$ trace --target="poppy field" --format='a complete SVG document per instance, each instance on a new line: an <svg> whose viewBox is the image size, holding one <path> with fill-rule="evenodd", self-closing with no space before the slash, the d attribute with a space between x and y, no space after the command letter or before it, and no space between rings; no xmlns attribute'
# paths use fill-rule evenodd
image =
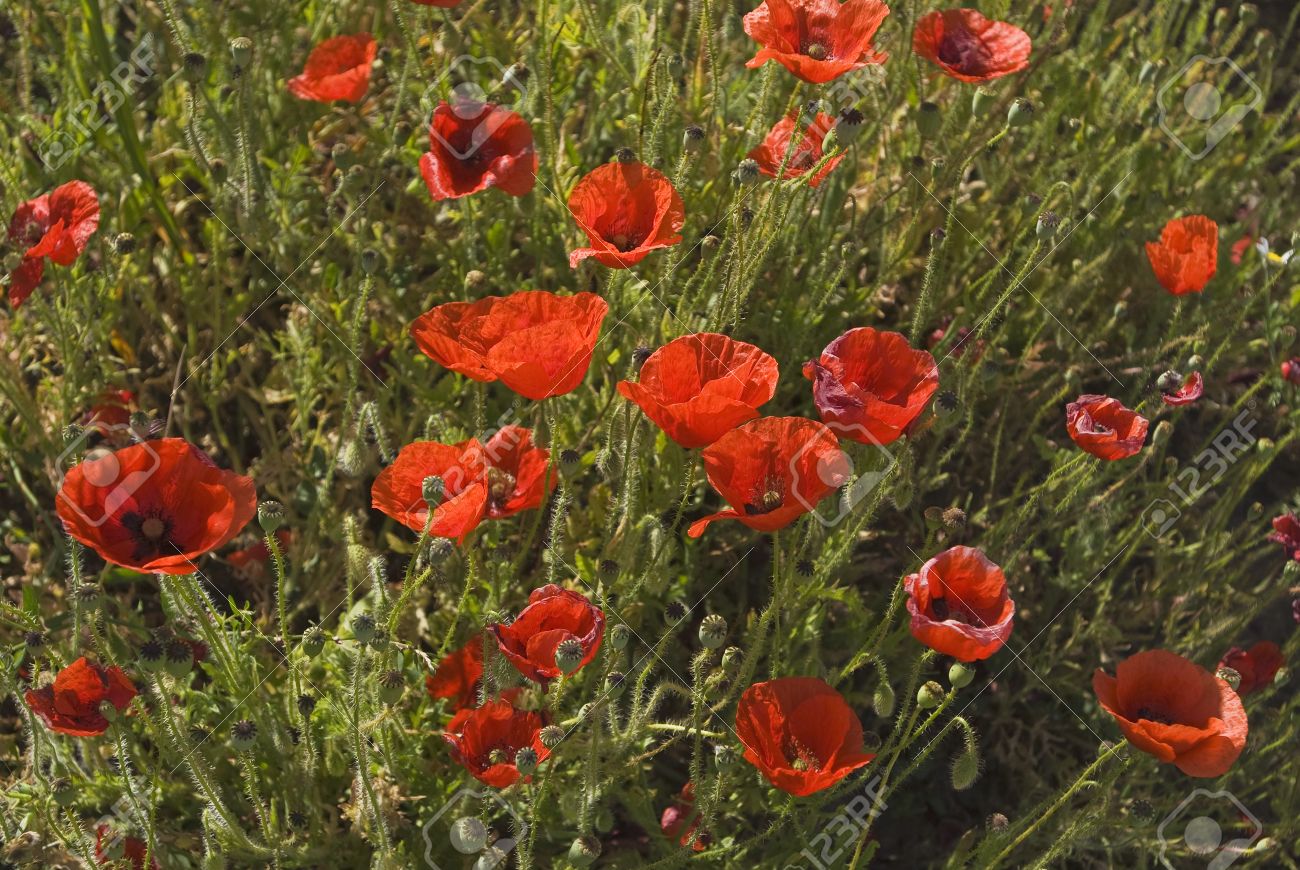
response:
<svg viewBox="0 0 1300 870"><path fill-rule="evenodd" d="M174 0L60 0L0 6L0 371L0 868L475 868L1300 867L1295 661L1300 649L1300 268L1292 264L1300 148L1299 6L1188 0L993 0L965 9L922 0L603 0L185 3Z"/></svg>

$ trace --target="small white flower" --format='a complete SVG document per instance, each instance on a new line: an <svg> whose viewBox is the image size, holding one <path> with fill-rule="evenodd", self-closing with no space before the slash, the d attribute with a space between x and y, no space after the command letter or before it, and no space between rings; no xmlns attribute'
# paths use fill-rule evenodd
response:
<svg viewBox="0 0 1300 870"><path fill-rule="evenodd" d="M1260 238L1255 246L1266 265L1273 264L1286 268L1295 252L1295 249L1288 250L1282 255L1271 250L1269 242L1266 238Z"/></svg>

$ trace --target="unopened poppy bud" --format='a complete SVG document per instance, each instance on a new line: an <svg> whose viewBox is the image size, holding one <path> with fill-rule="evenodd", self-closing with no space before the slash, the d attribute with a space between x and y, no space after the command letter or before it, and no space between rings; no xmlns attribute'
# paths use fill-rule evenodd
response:
<svg viewBox="0 0 1300 870"><path fill-rule="evenodd" d="M614 671L609 673L606 678L605 685L607 694L612 697L618 697L622 694L625 687L626 676L621 672Z"/></svg>
<svg viewBox="0 0 1300 870"><path fill-rule="evenodd" d="M569 860L575 865L580 867L591 866L600 855L602 850L600 842L593 837L587 836L580 836L573 841L568 853Z"/></svg>
<svg viewBox="0 0 1300 870"><path fill-rule="evenodd" d="M581 663L584 655L584 651L581 642L574 638L568 638L561 642L555 649L555 665L565 674L571 674L577 670Z"/></svg>
<svg viewBox="0 0 1300 870"><path fill-rule="evenodd" d="M881 682L873 694L872 703L873 709L878 716L884 718L891 716L895 708L896 698L895 692L887 682Z"/></svg>
<svg viewBox="0 0 1300 870"><path fill-rule="evenodd" d="M115 722L118 715L117 709L111 701L105 700L98 705L98 711L101 717L110 723Z"/></svg>
<svg viewBox="0 0 1300 870"><path fill-rule="evenodd" d="M934 681L928 681L918 689L917 700L918 706L922 709L929 709L937 706L942 700L945 693L943 687L938 683Z"/></svg>
<svg viewBox="0 0 1300 870"><path fill-rule="evenodd" d="M1055 212L1049 210L1040 213L1036 227L1036 233L1039 239L1044 241L1049 240L1055 236L1062 220Z"/></svg>
<svg viewBox="0 0 1300 870"><path fill-rule="evenodd" d="M1021 98L1017 98L1008 110L1007 120L1007 124L1012 127L1020 127L1029 123L1035 111L1034 105L1029 101Z"/></svg>
<svg viewBox="0 0 1300 870"><path fill-rule="evenodd" d="M986 819L986 826L991 832L998 833L1005 831L1009 826L1009 820L1007 816L1001 813L993 813Z"/></svg>
<svg viewBox="0 0 1300 870"><path fill-rule="evenodd" d="M239 752L247 752L252 750L256 744L257 730L255 723L250 720L239 720L231 727L230 738L232 748Z"/></svg>
<svg viewBox="0 0 1300 870"><path fill-rule="evenodd" d="M718 768L725 770L733 766L736 760L736 753L733 747L727 744L719 744L714 747L714 761Z"/></svg>
<svg viewBox="0 0 1300 870"><path fill-rule="evenodd" d="M138 663L141 669L148 673L159 673L164 669L166 656L165 649L161 643L151 639L140 646L138 653Z"/></svg>
<svg viewBox="0 0 1300 870"><path fill-rule="evenodd" d="M620 651L626 648L630 639L631 633L629 628L623 624L617 624L612 627L609 634L610 644L615 650Z"/></svg>
<svg viewBox="0 0 1300 870"><path fill-rule="evenodd" d="M301 642L301 648L307 657L314 657L320 654L323 649L325 641L325 636L323 631L317 626L311 626L304 632Z"/></svg>
<svg viewBox="0 0 1300 870"><path fill-rule="evenodd" d="M1242 678L1240 672L1230 667L1222 666L1216 670L1216 677L1229 684L1235 691L1240 685Z"/></svg>
<svg viewBox="0 0 1300 870"><path fill-rule="evenodd" d="M422 484L422 497L431 510L435 509L443 503L445 492L445 483L441 477L433 475L424 478Z"/></svg>
<svg viewBox="0 0 1300 870"><path fill-rule="evenodd" d="M1282 574L1283 580L1288 583L1295 583L1300 577L1300 561L1293 559L1284 566ZM1300 623L1300 617L1296 620Z"/></svg>
<svg viewBox="0 0 1300 870"><path fill-rule="evenodd" d="M378 695L381 702L387 705L396 704L402 697L404 690L404 677L400 670L392 669L381 674L378 681Z"/></svg>
<svg viewBox="0 0 1300 870"><path fill-rule="evenodd" d="M611 559L602 559L598 565L598 573L604 578L610 580L616 579L619 575L620 569L618 562Z"/></svg>
<svg viewBox="0 0 1300 870"><path fill-rule="evenodd" d="M285 511L283 505L277 501L268 500L261 502L258 506L258 520L263 530L268 534L274 534L285 522Z"/></svg>
<svg viewBox="0 0 1300 870"><path fill-rule="evenodd" d="M993 94L981 87L976 89L972 97L971 109L972 113L975 117L983 117L987 115L992 106L995 101Z"/></svg>
<svg viewBox="0 0 1300 870"><path fill-rule="evenodd" d="M916 117L916 122L919 133L925 139L933 139L939 132L942 125L942 118L937 104L925 100L920 105Z"/></svg>
<svg viewBox="0 0 1300 870"><path fill-rule="evenodd" d="M929 506L923 512L923 517L928 528L933 529L937 529L942 525L943 509L937 506Z"/></svg>
<svg viewBox="0 0 1300 870"><path fill-rule="evenodd" d="M488 828L481 820L471 817L465 817L456 820L452 825L449 834L450 841L454 849L462 854L470 855L478 853L487 846L489 834Z"/></svg>
<svg viewBox="0 0 1300 870"><path fill-rule="evenodd" d="M722 655L720 666L723 673L729 676L734 676L737 672L743 660L743 651L738 647L733 646L727 648Z"/></svg>
<svg viewBox="0 0 1300 870"><path fill-rule="evenodd" d="M299 695L296 701L296 705L299 712L304 718L309 717L316 707L317 702L315 697L306 693Z"/></svg>
<svg viewBox="0 0 1300 870"><path fill-rule="evenodd" d="M626 164L636 162L636 153L631 147L621 147L615 151L615 159L620 163Z"/></svg>
<svg viewBox="0 0 1300 870"><path fill-rule="evenodd" d="M972 786L980 774L980 757L973 747L967 746L954 758L951 770L951 784L955 790L962 791Z"/></svg>
<svg viewBox="0 0 1300 870"><path fill-rule="evenodd" d="M683 148L688 153L695 153L701 148L705 139L705 132L702 127L696 125L692 125L685 128L683 135Z"/></svg>
<svg viewBox="0 0 1300 870"><path fill-rule="evenodd" d="M133 252L137 249L137 242L135 236L130 233L124 232L118 234L115 238L113 244L115 253L119 255L127 255Z"/></svg>
<svg viewBox="0 0 1300 870"><path fill-rule="evenodd" d="M709 649L720 649L725 642L727 631L727 621L718 614L709 614L701 622L699 630L699 638L702 645Z"/></svg>
<svg viewBox="0 0 1300 870"><path fill-rule="evenodd" d="M948 674L950 684L955 689L963 688L968 685L973 681L975 675L975 671L964 663L956 662L950 668Z"/></svg>
<svg viewBox="0 0 1300 870"><path fill-rule="evenodd" d="M240 36L231 40L229 44L234 71L238 74L248 67L252 61L254 45L250 38Z"/></svg>
<svg viewBox="0 0 1300 870"><path fill-rule="evenodd" d="M351 626L353 635L358 642L365 644L369 642L374 636L376 629L376 623L373 617L368 614L363 613L355 617L352 621Z"/></svg>
<svg viewBox="0 0 1300 870"><path fill-rule="evenodd" d="M756 181L759 175L759 168L757 162L751 159L747 158L739 163L733 175L736 181L742 185L749 185Z"/></svg>
<svg viewBox="0 0 1300 870"><path fill-rule="evenodd" d="M193 665L193 650L189 644L181 641L174 641L166 645L165 668L168 674L175 678L182 677L191 672Z"/></svg>
<svg viewBox="0 0 1300 870"><path fill-rule="evenodd" d="M1195 354L1187 359L1186 367L1191 371L1199 371L1204 365L1204 359L1200 354Z"/></svg>
<svg viewBox="0 0 1300 870"><path fill-rule="evenodd" d="M71 781L65 777L61 777L54 780L50 783L50 788L51 794L58 805L62 807L70 806L74 802L76 795L76 791L73 787Z"/></svg>
<svg viewBox="0 0 1300 870"><path fill-rule="evenodd" d="M1172 424L1167 420L1162 420L1157 425L1152 436L1152 443L1155 445L1162 445L1168 442L1172 433Z"/></svg>
<svg viewBox="0 0 1300 870"><path fill-rule="evenodd" d="M1157 387L1163 392L1172 392L1178 389L1183 380L1180 374L1174 371L1170 370L1162 373L1157 380Z"/></svg>
<svg viewBox="0 0 1300 870"><path fill-rule="evenodd" d="M540 740L545 747L549 749L554 749L565 739L565 731L559 725L548 725L541 729L539 736Z"/></svg>

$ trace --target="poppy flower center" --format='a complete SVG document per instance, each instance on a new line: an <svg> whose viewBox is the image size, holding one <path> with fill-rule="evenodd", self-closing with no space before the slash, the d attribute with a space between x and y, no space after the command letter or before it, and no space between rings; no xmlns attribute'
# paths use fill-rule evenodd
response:
<svg viewBox="0 0 1300 870"><path fill-rule="evenodd" d="M515 476L499 468L491 468L488 472L489 498L495 507L501 508L514 491L517 482Z"/></svg>
<svg viewBox="0 0 1300 870"><path fill-rule="evenodd" d="M823 764L815 752L795 736L789 735L785 740L783 747L783 754L794 770L802 771L820 769Z"/></svg>
<svg viewBox="0 0 1300 870"><path fill-rule="evenodd" d="M140 560L163 555L171 555L173 550L180 552L184 550L171 541L172 521L159 510L155 509L142 514L133 512L124 515L121 521L122 525L131 533L135 543L133 558Z"/></svg>
<svg viewBox="0 0 1300 870"><path fill-rule="evenodd" d="M1174 720L1163 712L1144 706L1137 711L1137 718L1145 720L1155 722L1166 725L1174 724Z"/></svg>
<svg viewBox="0 0 1300 870"><path fill-rule="evenodd" d="M150 517L143 522L141 526L141 531L144 536L150 540L155 541L161 538L166 530L166 524L160 519L156 517Z"/></svg>
<svg viewBox="0 0 1300 870"><path fill-rule="evenodd" d="M753 502L744 504L745 514L752 516L767 514L779 509L784 504L784 498L780 480L770 474L765 480L763 486L755 490L755 497Z"/></svg>
<svg viewBox="0 0 1300 870"><path fill-rule="evenodd" d="M940 597L932 600L930 609L934 617L941 621L951 621L978 626L983 626L985 621L977 615L960 608L955 608L950 605L946 598Z"/></svg>
<svg viewBox="0 0 1300 870"><path fill-rule="evenodd" d="M814 60L822 61L827 59L829 55L827 47L823 44L819 42L811 42L806 45L803 53Z"/></svg>
<svg viewBox="0 0 1300 870"><path fill-rule="evenodd" d="M642 235L631 231L621 231L611 234L608 240L619 252L624 253L634 250L639 247L644 238Z"/></svg>
<svg viewBox="0 0 1300 870"><path fill-rule="evenodd" d="M938 56L942 62L962 72L977 74L986 67L989 57L988 51L977 36L965 30L956 30L945 33L938 50Z"/></svg>

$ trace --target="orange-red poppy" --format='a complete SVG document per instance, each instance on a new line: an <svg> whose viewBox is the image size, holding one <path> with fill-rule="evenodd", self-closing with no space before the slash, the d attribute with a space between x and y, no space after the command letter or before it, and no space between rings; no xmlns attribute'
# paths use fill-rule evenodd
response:
<svg viewBox="0 0 1300 870"><path fill-rule="evenodd" d="M846 482L851 469L834 433L821 423L798 417L762 417L729 431L701 453L709 482L731 507L698 520L689 527L687 535L697 539L711 523L723 519L734 519L755 530L768 532L784 528L814 508L820 500Z"/></svg>
<svg viewBox="0 0 1300 870"><path fill-rule="evenodd" d="M426 676L426 689L432 699L446 698L451 700L454 709L458 711L477 704L479 687L483 674L483 660L482 635L476 634L465 645L442 658L433 674Z"/></svg>
<svg viewBox="0 0 1300 870"><path fill-rule="evenodd" d="M1198 372L1193 372L1182 381L1177 388L1169 391L1162 391L1162 400L1166 405L1179 406L1193 403L1202 397L1204 390L1203 376Z"/></svg>
<svg viewBox="0 0 1300 870"><path fill-rule="evenodd" d="M10 304L15 308L19 307L38 286L43 276L46 258L61 266L70 266L84 250L91 236L98 228L100 210L95 190L86 182L75 180L59 186L51 192L22 203L16 208L8 228L8 240L25 250L21 261L11 274L7 291Z"/></svg>
<svg viewBox="0 0 1300 870"><path fill-rule="evenodd" d="M784 162L785 166L783 178L798 178L812 170L824 157L824 141L826 136L835 125L835 119L828 114L818 113L802 132L797 142L793 142L796 124L800 124L801 112L795 111L776 123L767 134L760 145L749 152L748 157L756 162L761 173L769 177L775 177ZM816 188L845 157L846 153L842 152L831 159L809 181L810 186Z"/></svg>
<svg viewBox="0 0 1300 870"><path fill-rule="evenodd" d="M910 617L910 631L916 639L932 649L965 662L987 659L1002 647L1012 632L1015 606L1010 598L1003 570L976 547L957 546L944 551L926 562L918 572L905 578L906 604Z"/></svg>
<svg viewBox="0 0 1300 870"><path fill-rule="evenodd" d="M740 424L759 416L757 408L773 397L778 379L778 366L776 360L757 347L717 333L699 333L680 337L653 352L641 366L638 381L620 381L618 391L639 406L649 418L677 443L686 448L707 446Z"/></svg>
<svg viewBox="0 0 1300 870"><path fill-rule="evenodd" d="M1272 526L1274 531L1268 535L1267 540L1282 545L1288 557L1300 562L1300 518L1293 514L1285 514L1272 519Z"/></svg>
<svg viewBox="0 0 1300 870"><path fill-rule="evenodd" d="M1290 383L1300 385L1300 357L1296 357L1285 361L1281 363L1280 368L1281 375L1284 380Z"/></svg>
<svg viewBox="0 0 1300 870"><path fill-rule="evenodd" d="M99 824L96 828L95 858L103 866L120 867L122 859L128 862L131 870L145 870L145 860L149 855L148 844L139 838L118 833L109 824ZM153 870L159 870L160 866L155 858L151 858L148 865Z"/></svg>
<svg viewBox="0 0 1300 870"><path fill-rule="evenodd" d="M324 40L311 51L302 73L288 81L288 91L301 99L327 103L338 100L355 103L363 100L369 85L372 65L377 52L377 44L369 32L352 35L341 35Z"/></svg>
<svg viewBox="0 0 1300 870"><path fill-rule="evenodd" d="M695 797L694 783L688 781L671 804L662 811L660 818L661 830L668 838L675 841L681 846L691 845L692 851L698 852L703 851L707 848L707 834L696 835L700 820L694 809Z"/></svg>
<svg viewBox="0 0 1300 870"><path fill-rule="evenodd" d="M531 127L519 114L493 104L468 100L458 100L454 103L442 102L433 111L429 135L431 149L420 158L420 171L432 198L437 201L462 197L490 188L497 188L512 196L522 196L533 190L538 162Z"/></svg>
<svg viewBox="0 0 1300 870"><path fill-rule="evenodd" d="M101 704L108 702L119 712L124 711L137 693L136 687L120 668L100 666L82 657L58 672L53 682L41 688L28 690L25 694L26 703L51 731L78 737L96 736L108 729L109 721L101 714Z"/></svg>
<svg viewBox="0 0 1300 870"><path fill-rule="evenodd" d="M1271 641L1259 641L1246 650L1234 646L1224 655L1219 664L1220 668L1226 667L1237 671L1241 678L1237 690L1238 695L1245 696L1271 684L1284 663L1285 659L1278 644Z"/></svg>
<svg viewBox="0 0 1300 870"><path fill-rule="evenodd" d="M518 750L528 747L535 751L539 762L548 757L550 751L541 743L540 732L545 724L541 713L516 709L510 702L491 700L479 707L464 711L443 734L454 760L481 782L499 788L511 786L521 779L521 774L514 763ZM523 780L528 783L532 778L526 775Z"/></svg>
<svg viewBox="0 0 1300 870"><path fill-rule="evenodd" d="M96 403L81 417L81 423L86 429L94 431L101 435L110 435L121 431L129 422L131 413L137 409L136 397L133 392L126 390L106 390L97 398Z"/></svg>
<svg viewBox="0 0 1300 870"><path fill-rule="evenodd" d="M409 331L421 351L438 363L476 381L489 382L498 380L519 394L534 400L570 393L586 375L608 305L601 297L585 292L565 297L541 290L520 291L504 297L491 296L472 302L449 302L425 312L413 322Z"/></svg>
<svg viewBox="0 0 1300 870"><path fill-rule="evenodd" d="M735 731L745 749L744 758L756 767L772 786L795 796L805 796L828 788L876 757L865 751L864 736L860 720L838 692L819 678L790 677L750 685L741 696L736 713Z"/></svg>
<svg viewBox="0 0 1300 870"><path fill-rule="evenodd" d="M932 62L947 76L965 82L984 82L1021 71L1027 67L1032 47L1030 36L1011 23L987 19L975 9L962 8L927 13L919 19L913 32L913 49L916 54Z"/></svg>
<svg viewBox="0 0 1300 870"><path fill-rule="evenodd" d="M872 44L876 32L890 11L886 4L877 0L767 0L743 17L744 31L762 47L746 65L752 69L774 59L801 80L816 84L828 82L849 71L884 62L888 54L876 50Z"/></svg>
<svg viewBox="0 0 1300 870"><path fill-rule="evenodd" d="M1104 396L1088 394L1079 397L1067 406L1066 423L1070 437L1081 449L1101 459L1110 461L1128 458L1140 452L1147 436L1149 421L1126 407L1118 400Z"/></svg>
<svg viewBox="0 0 1300 870"><path fill-rule="evenodd" d="M1216 272L1218 252L1218 226L1214 221L1204 215L1193 215L1169 221L1162 230L1160 241L1146 243L1146 251L1157 280L1173 296L1201 292Z"/></svg>
<svg viewBox="0 0 1300 870"><path fill-rule="evenodd" d="M921 414L939 386L938 368L932 355L926 351L912 348L902 334L863 327L849 330L827 345L818 360L805 363L803 375L813 382L814 400L822 420L840 436L862 443L885 445L896 441Z"/></svg>
<svg viewBox="0 0 1300 870"><path fill-rule="evenodd" d="M169 438L142 442L114 451L98 451L68 471L57 497L57 512L68 534L95 551L108 562L145 573L188 574L196 572L195 559L230 542L256 514L256 493L252 479L217 467L208 456L182 438Z"/></svg>
<svg viewBox="0 0 1300 870"><path fill-rule="evenodd" d="M639 262L652 251L677 244L683 239L679 233L685 221L684 202L667 177L653 167L634 161L617 161L602 165L582 178L573 189L568 202L570 213L588 238L590 247L576 249L569 254L571 268L590 256L610 268L627 268Z"/></svg>
<svg viewBox="0 0 1300 870"><path fill-rule="evenodd" d="M544 685L563 674L555 659L557 646L568 640L575 640L582 646L583 655L575 671L590 663L600 648L605 626L604 612L579 593L549 584L531 592L527 606L508 624L494 624L489 627L502 653L524 677Z"/></svg>
<svg viewBox="0 0 1300 870"><path fill-rule="evenodd" d="M1195 777L1216 777L1228 771L1244 748L1248 730L1247 716L1237 692L1226 682L1183 657L1161 649L1141 652L1119 663L1114 678L1097 668L1092 685L1102 708L1112 716L1130 743L1165 763L1174 763L1182 772Z"/></svg>

